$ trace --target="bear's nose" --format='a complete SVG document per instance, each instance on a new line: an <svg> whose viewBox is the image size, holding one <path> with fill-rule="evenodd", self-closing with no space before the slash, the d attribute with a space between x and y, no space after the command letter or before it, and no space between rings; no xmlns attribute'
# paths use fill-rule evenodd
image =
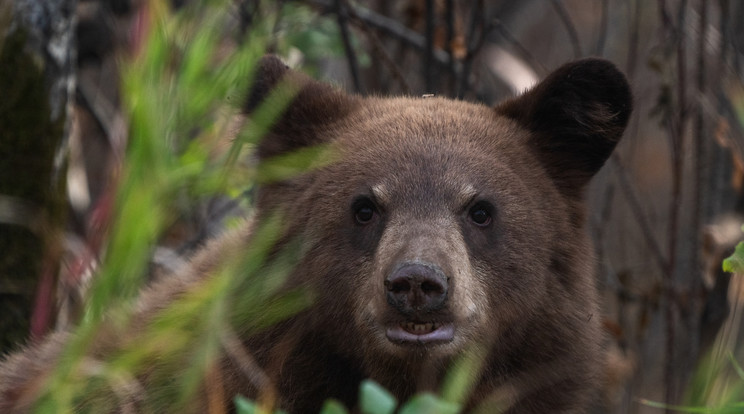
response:
<svg viewBox="0 0 744 414"><path fill-rule="evenodd" d="M442 308L446 302L448 289L447 278L438 266L429 264L417 263L408 263L400 266L387 277L385 282L387 301L393 308L406 315L414 313L424 313L434 311Z"/></svg>

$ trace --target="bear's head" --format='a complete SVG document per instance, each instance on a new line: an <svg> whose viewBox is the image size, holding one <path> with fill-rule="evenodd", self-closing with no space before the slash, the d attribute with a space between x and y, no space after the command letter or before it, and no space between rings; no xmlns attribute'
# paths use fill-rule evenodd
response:
<svg viewBox="0 0 744 414"><path fill-rule="evenodd" d="M298 176L261 185L256 198L259 214L279 210L291 234L302 235L302 260L289 282L312 290L317 298L306 327L328 336L339 349L358 354L361 349L372 365L376 358L420 359L427 360L449 357L476 343L500 347L516 346L536 328L548 339L575 328L574 341L591 341L598 321L591 252L584 228L584 191L591 177L601 168L620 139L631 113L631 94L624 76L609 62L599 59L582 59L559 68L531 90L495 107L435 97L362 97L350 95L287 68L278 58L263 57L245 109L250 115L282 80L299 91L256 149L259 159L266 161L317 145L326 145L332 154L329 162Z"/></svg>

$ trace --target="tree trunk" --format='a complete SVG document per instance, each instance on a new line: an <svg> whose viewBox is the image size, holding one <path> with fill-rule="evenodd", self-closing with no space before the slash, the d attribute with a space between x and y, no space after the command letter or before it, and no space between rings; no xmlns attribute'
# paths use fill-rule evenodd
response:
<svg viewBox="0 0 744 414"><path fill-rule="evenodd" d="M66 170L66 147L69 109L74 87L74 20L76 0L0 0L0 119L0 305L0 355L25 342L29 334L42 335L50 326L54 309L55 283L66 208L65 176Z"/></svg>

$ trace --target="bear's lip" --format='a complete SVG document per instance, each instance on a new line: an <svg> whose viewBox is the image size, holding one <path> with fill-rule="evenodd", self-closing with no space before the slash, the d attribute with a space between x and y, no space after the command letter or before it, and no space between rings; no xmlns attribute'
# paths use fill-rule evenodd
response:
<svg viewBox="0 0 744 414"><path fill-rule="evenodd" d="M392 342L400 344L431 344L451 342L454 338L454 325L451 323L427 322L421 322L405 321L395 325L389 326L386 330L386 337Z"/></svg>

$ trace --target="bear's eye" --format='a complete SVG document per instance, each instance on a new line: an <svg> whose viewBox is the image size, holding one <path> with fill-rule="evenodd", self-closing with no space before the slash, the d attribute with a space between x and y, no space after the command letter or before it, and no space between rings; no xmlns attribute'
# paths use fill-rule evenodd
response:
<svg viewBox="0 0 744 414"><path fill-rule="evenodd" d="M485 227L489 225L492 221L492 213L493 207L489 203L485 202L479 202L470 209L469 214L470 220L476 225L481 227Z"/></svg>
<svg viewBox="0 0 744 414"><path fill-rule="evenodd" d="M357 223L362 224L367 224L372 221L375 215L376 210L375 206L371 200L365 197L358 199L354 202L353 207L354 217Z"/></svg>

